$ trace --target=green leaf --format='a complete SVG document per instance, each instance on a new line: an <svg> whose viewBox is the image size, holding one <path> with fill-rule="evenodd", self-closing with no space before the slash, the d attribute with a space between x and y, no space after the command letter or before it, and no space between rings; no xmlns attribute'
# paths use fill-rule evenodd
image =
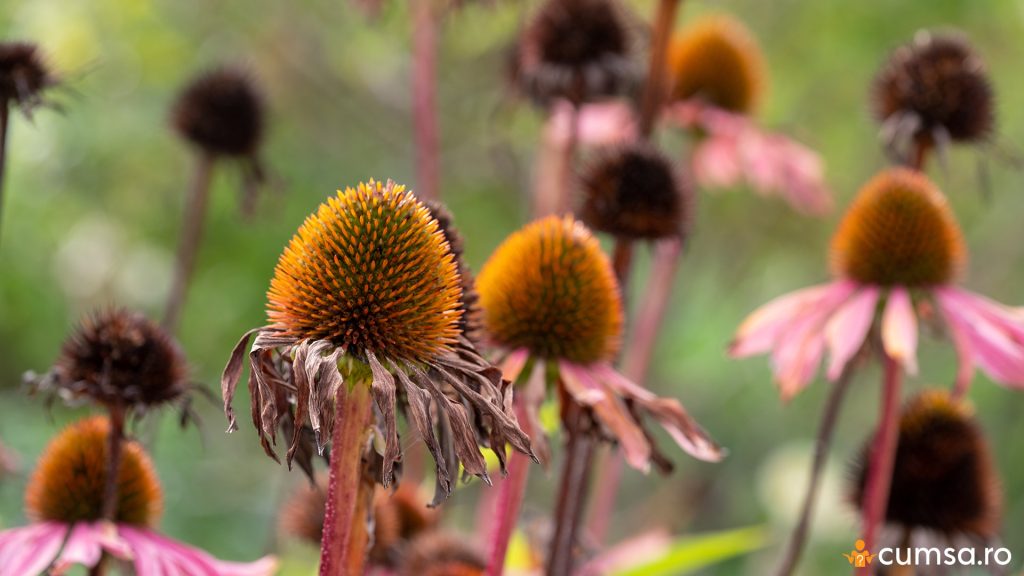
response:
<svg viewBox="0 0 1024 576"><path fill-rule="evenodd" d="M763 547L767 540L767 534L763 527L756 526L702 535L682 537L678 540L660 557L615 573L615 576L680 576L691 573L707 566L746 554Z"/></svg>

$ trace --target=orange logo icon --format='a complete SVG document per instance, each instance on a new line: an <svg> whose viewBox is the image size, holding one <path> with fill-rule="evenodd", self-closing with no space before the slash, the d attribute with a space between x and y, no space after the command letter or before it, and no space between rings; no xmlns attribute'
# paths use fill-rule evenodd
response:
<svg viewBox="0 0 1024 576"><path fill-rule="evenodd" d="M843 555L853 567L866 567L871 564L876 556L865 549L865 541L858 539L855 543L855 550L852 550L850 554L843 554Z"/></svg>

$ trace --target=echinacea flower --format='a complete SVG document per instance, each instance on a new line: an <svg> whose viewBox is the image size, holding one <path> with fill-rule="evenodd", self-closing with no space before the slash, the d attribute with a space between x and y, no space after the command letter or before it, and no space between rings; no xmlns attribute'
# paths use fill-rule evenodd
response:
<svg viewBox="0 0 1024 576"><path fill-rule="evenodd" d="M279 421L289 414L299 426L308 421L320 450L335 426L334 403L339 387L365 386L372 389L379 432L385 445L381 473L385 485L392 483L401 455L396 419L397 401L402 398L404 411L434 457L438 476L437 502L447 496L460 464L466 472L487 479L487 467L478 445L490 446L503 460L506 442L523 453L531 453L529 441L510 412L511 387L460 332L463 288L452 250L428 209L401 185L373 181L338 193L307 218L280 258L268 294L269 325L247 332L235 348L221 378L224 403L231 430L237 428L232 402L249 340L256 334L249 356L252 418L266 453L277 460L274 448ZM300 433L290 438L289 463L300 443Z"/></svg>
<svg viewBox="0 0 1024 576"><path fill-rule="evenodd" d="M768 132L757 126L752 116L763 94L766 74L763 56L754 38L740 22L727 16L709 16L695 22L678 34L669 50L668 63L671 90L666 112L670 120L691 131L695 137L692 161L694 176L700 185L710 188L730 187L745 181L759 193L780 195L798 211L810 214L821 214L831 209L831 195L824 182L822 161L812 150L780 134Z"/></svg>
<svg viewBox="0 0 1024 576"><path fill-rule="evenodd" d="M189 410L187 396L192 387L188 377L188 367L183 351L173 337L142 314L123 309L108 308L86 316L66 340L51 370L38 378L30 373L26 377L35 389L56 394L70 402L88 401L108 408L122 409L141 414L163 405L179 403L187 414Z"/></svg>
<svg viewBox="0 0 1024 576"><path fill-rule="evenodd" d="M943 326L957 352L959 364L956 386L961 392L969 385L976 365L997 382L1016 387L1024 385L1024 319L1017 312L984 297L957 287L954 282L968 257L961 232L944 196L925 175L908 169L892 168L879 174L865 185L844 216L832 243L833 282L801 290L773 300L750 315L740 327L729 351L735 357L771 353L773 370L784 400L793 397L813 379L827 349L829 353L827 377L834 381L865 344L873 328L877 330L885 354L899 362L908 373L915 373L919 318Z"/></svg>
<svg viewBox="0 0 1024 576"><path fill-rule="evenodd" d="M26 510L32 524L0 532L0 576L23 576L44 573L61 574L71 566L95 567L105 554L132 565L137 576L168 576L202 574L212 576L259 576L273 574L277 563L271 556L252 563L225 562L160 534L153 529L163 507L163 494L152 462L139 444L126 441L117 482L117 512L115 522L100 521L106 480L110 424L105 418L95 417L70 425L51 441L29 481L26 496Z"/></svg>
<svg viewBox="0 0 1024 576"><path fill-rule="evenodd" d="M591 229L632 240L653 240L671 237L681 238L685 236L691 215L691 192L687 181L665 156L649 144L641 143L613 148L600 154L584 172L581 179L584 197L579 216Z"/></svg>
<svg viewBox="0 0 1024 576"><path fill-rule="evenodd" d="M639 74L635 60L632 35L623 13L624 8L615 0L546 0L526 25L516 45L511 64L511 75L514 84L540 106L546 107L559 100L567 100L577 107L582 104L629 93L636 85Z"/></svg>
<svg viewBox="0 0 1024 576"><path fill-rule="evenodd" d="M424 533L413 541L398 572L398 576L483 576L486 564L482 555L465 537L443 532Z"/></svg>
<svg viewBox="0 0 1024 576"><path fill-rule="evenodd" d="M722 458L722 452L675 399L660 398L618 373L610 364L619 349L623 320L620 292L609 261L590 231L574 218L553 216L535 222L510 236L490 257L477 279L486 330L494 343L508 351L502 367L507 378L522 383L521 395L534 430L541 430L537 413L551 388L563 402L579 405L593 422L593 434L618 442L629 465L646 471L652 460L660 466L668 465L657 451L641 421L645 415L655 418L681 447L696 458L712 461Z"/></svg>
<svg viewBox="0 0 1024 576"><path fill-rule="evenodd" d="M988 542L996 538L1001 520L1002 496L997 474L989 445L970 408L964 401L955 399L946 391L926 390L913 398L905 405L900 416L898 441L893 470L890 496L885 515L886 523L923 538L931 534L947 539L966 538ZM867 464L866 447L854 468L853 500L858 506L863 498Z"/></svg>
<svg viewBox="0 0 1024 576"><path fill-rule="evenodd" d="M915 146L920 152L935 147L941 155L952 142L969 143L983 141L992 134L995 122L993 90L983 62L965 38L957 34L920 31L912 42L897 49L882 67L872 87L873 113L882 125L882 136L890 153L905 162L915 162L911 156Z"/></svg>

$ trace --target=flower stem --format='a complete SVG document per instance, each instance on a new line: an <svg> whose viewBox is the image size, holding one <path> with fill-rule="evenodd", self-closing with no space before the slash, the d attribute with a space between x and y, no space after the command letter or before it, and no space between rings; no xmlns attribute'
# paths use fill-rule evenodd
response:
<svg viewBox="0 0 1024 576"><path fill-rule="evenodd" d="M918 171L923 171L926 161L928 153L930 149L930 145L924 142L916 142L913 147L912 156L910 159L910 167Z"/></svg>
<svg viewBox="0 0 1024 576"><path fill-rule="evenodd" d="M0 238L2 238L2 230L3 210L5 171L7 156L6 152L7 146L7 137L10 112L9 107L10 101L6 98L0 98Z"/></svg>
<svg viewBox="0 0 1024 576"><path fill-rule="evenodd" d="M548 559L546 571L547 576L561 576L573 573L578 530L588 491L594 451L594 441L585 430L587 415L582 407L570 402L567 407L569 413L565 430L567 437L564 461L555 514L555 530Z"/></svg>
<svg viewBox="0 0 1024 576"><path fill-rule="evenodd" d="M109 407L109 414L110 428L108 442L108 460L101 514L101 519L112 522L116 521L118 504L118 488L123 449L125 413L124 408L118 404L114 404Z"/></svg>
<svg viewBox="0 0 1024 576"><path fill-rule="evenodd" d="M811 523L820 483L843 401L850 382L855 371L855 362L851 361L834 384L827 400L819 426L808 486L804 498L798 522L791 534L783 560L777 572L777 576L790 576L797 568L806 542Z"/></svg>
<svg viewBox="0 0 1024 576"><path fill-rule="evenodd" d="M501 480L494 510L496 513L492 518L494 522L494 529L491 535L486 576L499 576L503 573L505 561L512 534L516 525L522 503L524 499L528 480L529 470L532 463L531 458L513 450L508 463L508 476ZM529 419L519 397L515 403L516 416L526 434L532 437L535 432L529 425Z"/></svg>
<svg viewBox="0 0 1024 576"><path fill-rule="evenodd" d="M557 106L552 107L544 131L544 135L537 167L537 179L534 186L533 215L538 218L553 214L562 214L571 210L571 201L574 179L574 160L578 137L578 109L574 104L570 104L568 109L561 109ZM567 136L562 134L560 124L563 120L568 122ZM559 116L563 113L568 115L565 120Z"/></svg>
<svg viewBox="0 0 1024 576"><path fill-rule="evenodd" d="M639 131L642 139L649 139L651 135L661 107L666 96L667 88L666 84L667 52L670 38L681 0L660 0L655 17L647 80L644 90L640 114Z"/></svg>
<svg viewBox="0 0 1024 576"><path fill-rule="evenodd" d="M363 382L341 384L336 399L334 426L331 441L330 471L321 550L320 576L334 576L346 574L362 574L369 538L367 524L368 498L372 498L372 485L365 476L363 459L370 430L372 411L370 386Z"/></svg>
<svg viewBox="0 0 1024 576"><path fill-rule="evenodd" d="M878 530L883 521L888 502L892 473L898 441L900 393L902 374L899 362L886 355L884 362L884 380L882 392L881 415L872 447L862 503L864 540L869 551L875 547Z"/></svg>
<svg viewBox="0 0 1024 576"><path fill-rule="evenodd" d="M439 132L436 103L437 83L437 38L438 18L433 0L411 0L413 24L413 42L412 99L416 154L417 186L417 196L423 200L439 200Z"/></svg>
<svg viewBox="0 0 1024 576"><path fill-rule="evenodd" d="M196 256L201 243L209 196L213 167L215 160L211 155L203 153L198 156L184 216L172 286L168 296L163 323L163 327L173 334L177 329L194 268Z"/></svg>

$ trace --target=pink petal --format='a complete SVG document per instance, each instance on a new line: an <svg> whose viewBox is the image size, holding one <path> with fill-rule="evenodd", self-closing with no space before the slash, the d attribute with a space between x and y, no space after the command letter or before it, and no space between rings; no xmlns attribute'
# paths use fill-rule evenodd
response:
<svg viewBox="0 0 1024 576"><path fill-rule="evenodd" d="M737 358L770 352L789 327L802 315L816 306L830 290L833 284L827 284L807 288L778 297L757 309L742 322L729 348L729 355Z"/></svg>
<svg viewBox="0 0 1024 576"><path fill-rule="evenodd" d="M102 556L103 548L101 544L101 535L93 524L80 522L74 525L70 535L61 552L59 558L55 564L56 571L60 572L73 565L80 565L90 567L95 566Z"/></svg>
<svg viewBox="0 0 1024 576"><path fill-rule="evenodd" d="M1024 387L1024 327L1013 310L995 304L991 301L965 291L953 288L936 289L937 299L948 322L968 340L975 361L995 381L1015 387Z"/></svg>
<svg viewBox="0 0 1024 576"><path fill-rule="evenodd" d="M743 172L741 164L739 160L738 141L733 137L708 135L704 140L697 144L692 153L692 170L698 184L703 188L730 188L740 183Z"/></svg>
<svg viewBox="0 0 1024 576"><path fill-rule="evenodd" d="M826 376L831 380L836 380L850 360L862 347L873 321L879 296L879 288L868 285L842 305L830 319L825 327L826 339L830 353L830 359Z"/></svg>
<svg viewBox="0 0 1024 576"><path fill-rule="evenodd" d="M889 356L903 365L905 371L913 376L918 371L916 355L918 337L916 317L909 292L904 288L895 288L890 292L883 316L881 333L884 349Z"/></svg>
<svg viewBox="0 0 1024 576"><path fill-rule="evenodd" d="M66 524L51 522L44 522L0 532L0 576L22 576L39 574L56 558L69 528Z"/></svg>
<svg viewBox="0 0 1024 576"><path fill-rule="evenodd" d="M205 552L161 535L150 530L122 525L118 530L125 541L129 543L134 552L136 576L170 576L175 575L204 576L270 576L277 570L277 559L268 556L254 562L246 563L225 562L214 558Z"/></svg>
<svg viewBox="0 0 1024 576"><path fill-rule="evenodd" d="M618 397L602 386L586 367L566 361L559 361L559 373L565 390L573 400L584 406L591 408L597 418L611 433L620 444L626 461L633 467L645 472L649 470L651 449L642 429L634 420L628 409Z"/></svg>
<svg viewBox="0 0 1024 576"><path fill-rule="evenodd" d="M559 101L552 106L551 119L547 125L546 137L559 145L566 146L572 136L571 132L574 128L572 124L575 120L576 137L581 144L593 146L608 146L635 140L637 128L632 107L621 101L614 101L584 105L576 112L573 105L566 101ZM578 116L573 118L574 111Z"/></svg>

